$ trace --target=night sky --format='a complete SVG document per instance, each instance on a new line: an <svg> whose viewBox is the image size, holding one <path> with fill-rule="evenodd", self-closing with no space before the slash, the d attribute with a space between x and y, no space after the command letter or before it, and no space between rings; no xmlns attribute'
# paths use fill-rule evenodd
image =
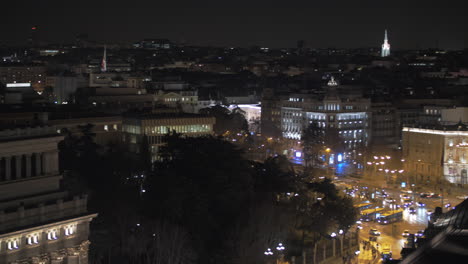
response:
<svg viewBox="0 0 468 264"><path fill-rule="evenodd" d="M297 40L305 39L308 47L318 48L325 47L351 48L358 47L379 47L383 41L384 30L388 28L390 43L393 49L420 48L430 48L434 47L456 49L468 47L468 1L458 0L392 0L330 0L324 1L308 0L268 1L260 0L214 1L178 0L155 1L64 0L60 1L52 0L15 0L8 4L3 0L0 30L1 34L0 43L19 44L26 40L33 25L38 25L42 39L64 43L71 42L77 33L87 33L90 38L102 42L132 42L145 38L167 38L177 42L200 45L245 46L258 45L270 47L295 47Z"/></svg>

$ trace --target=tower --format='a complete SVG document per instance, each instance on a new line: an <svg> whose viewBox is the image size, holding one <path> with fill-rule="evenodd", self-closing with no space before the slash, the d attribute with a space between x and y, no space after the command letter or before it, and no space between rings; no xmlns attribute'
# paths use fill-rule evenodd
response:
<svg viewBox="0 0 468 264"><path fill-rule="evenodd" d="M386 57L390 55L390 44L388 42L387 30L385 30L385 32L384 43L382 44L381 57Z"/></svg>
<svg viewBox="0 0 468 264"><path fill-rule="evenodd" d="M101 72L106 72L107 70L107 62L106 49L106 45L104 48L104 52L101 64Z"/></svg>

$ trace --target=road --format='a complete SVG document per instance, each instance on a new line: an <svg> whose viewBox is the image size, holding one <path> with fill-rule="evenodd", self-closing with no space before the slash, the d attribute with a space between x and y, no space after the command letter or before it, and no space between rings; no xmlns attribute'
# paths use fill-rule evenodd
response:
<svg viewBox="0 0 468 264"><path fill-rule="evenodd" d="M391 224L383 225L373 221L367 222L363 222L362 226L363 228L360 233L361 240L365 241L369 241L369 229L374 228L381 232L381 235L377 237L377 241L374 245L379 244L380 248L384 244L389 244L391 248L393 259L400 259L400 253L407 239L401 235L405 229L413 234L426 228L428 223L428 217L427 210L434 210L435 207L449 203L453 206L461 202L452 196L442 198L420 198L419 193L409 194L414 203L421 202L426 206L420 207L415 204L411 205L415 210L415 214L410 214L409 208L404 209L403 216L403 220ZM344 182L350 185L363 187L368 187L367 189L370 193L382 189L366 181L340 178L340 181ZM395 204L402 206L403 202L401 195L405 194L399 189L393 188L385 188L387 195L395 200ZM374 204L381 207L385 207L390 210L390 204L385 202L384 198L377 198L374 196ZM364 254L360 259L359 263L369 263L369 252L363 252ZM355 196L355 204L369 200L365 197ZM451 208L444 208L445 212Z"/></svg>

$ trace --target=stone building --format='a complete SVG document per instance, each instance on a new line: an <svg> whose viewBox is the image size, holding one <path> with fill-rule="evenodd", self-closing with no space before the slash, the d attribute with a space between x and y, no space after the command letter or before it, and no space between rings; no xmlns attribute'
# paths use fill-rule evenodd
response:
<svg viewBox="0 0 468 264"><path fill-rule="evenodd" d="M459 123L458 125L452 126L443 126L428 128L430 129L403 127L403 155L405 172L410 182L437 184L448 183L460 185L464 185L468 184L468 177L467 173L468 167L467 161L468 157L468 130L466 125Z"/></svg>
<svg viewBox="0 0 468 264"><path fill-rule="evenodd" d="M340 138L345 149L347 151L345 156L355 156L356 150L365 148L369 145L371 137L372 114L370 109L371 105L370 99L364 97L360 94L353 91L355 87L340 86L332 76L324 90L324 95L320 95L309 93L292 93L281 95L275 95L264 93L264 99L262 102L262 122L267 121L262 126L262 133L266 130L272 131L279 128L283 138L293 141L301 140L305 130L309 125L315 123L322 131L323 135L331 128L337 130Z"/></svg>
<svg viewBox="0 0 468 264"><path fill-rule="evenodd" d="M88 248L89 222L98 215L87 213L87 196L72 196L61 187L62 175L59 174L57 145L64 137L59 136L53 127L35 127L26 129L4 130L0 131L0 263L11 264L27 263L36 264L88 264Z"/></svg>

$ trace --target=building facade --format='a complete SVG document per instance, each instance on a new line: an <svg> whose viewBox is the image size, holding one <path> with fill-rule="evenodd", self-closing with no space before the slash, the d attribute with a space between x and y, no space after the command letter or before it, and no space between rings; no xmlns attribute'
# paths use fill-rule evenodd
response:
<svg viewBox="0 0 468 264"><path fill-rule="evenodd" d="M340 96L337 89L339 85L332 77L325 89L325 96L322 98L312 94L290 94L288 98L283 98L281 104L281 130L283 138L297 140L301 140L304 131L309 125L314 123L325 132L329 127L338 130L339 135L346 150L352 150L368 146L371 135L371 123L370 100L359 96Z"/></svg>
<svg viewBox="0 0 468 264"><path fill-rule="evenodd" d="M447 183L464 185L468 184L468 177L467 173L468 167L467 161L468 157L468 128L460 122L458 125L428 129L403 127L403 148L404 168L409 180L413 180L414 182L440 184Z"/></svg>
<svg viewBox="0 0 468 264"><path fill-rule="evenodd" d="M59 174L57 144L64 138L57 135L54 127L37 127L26 129L6 130L0 131L0 263L11 264L66 264L88 264L89 228L89 222L98 215L87 213L87 196L71 196L61 188L62 175Z"/></svg>
<svg viewBox="0 0 468 264"><path fill-rule="evenodd" d="M201 115L185 113L133 113L124 115L122 122L122 140L129 148L130 152L140 152L143 137L146 135L152 156L152 160L156 160L158 153L160 147L165 144L164 137L169 133L173 131L184 136L193 137L213 135L213 127L215 123L215 118Z"/></svg>

